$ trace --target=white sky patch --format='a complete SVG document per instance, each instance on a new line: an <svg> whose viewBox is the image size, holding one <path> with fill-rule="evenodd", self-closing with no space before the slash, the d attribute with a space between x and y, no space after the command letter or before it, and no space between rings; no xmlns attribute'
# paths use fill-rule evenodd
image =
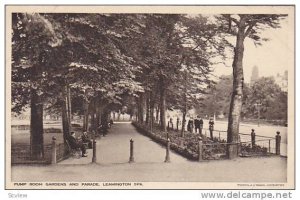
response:
<svg viewBox="0 0 300 200"><path fill-rule="evenodd" d="M286 19L281 21L281 28L273 29L269 28L263 31L261 37L270 39L266 42L262 42L262 46L255 46L253 42L249 39L246 39L244 44L245 46L243 65L244 69L244 74L245 82L250 82L252 71L252 69L255 65L258 66L259 74L260 77L265 76L276 76L278 72L279 74L283 74L285 70L288 70L288 60L293 59L294 49L290 49L287 43L289 35L290 35L289 30L293 30L290 27L293 25L288 23L288 19ZM220 64L213 66L215 69L214 74L218 76L223 75L230 75L232 72L232 59L229 58L225 60L226 66L224 64ZM233 55L228 54L228 57L233 57Z"/></svg>

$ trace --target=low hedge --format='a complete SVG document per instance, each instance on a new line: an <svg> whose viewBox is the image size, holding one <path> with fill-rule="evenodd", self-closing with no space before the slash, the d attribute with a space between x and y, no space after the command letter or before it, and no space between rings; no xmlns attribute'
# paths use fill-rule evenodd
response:
<svg viewBox="0 0 300 200"><path fill-rule="evenodd" d="M170 147L172 150L190 160L198 160L199 156L198 149L199 139L199 135L188 132L184 132L184 137L181 137L180 131L169 129L168 133L170 140ZM212 140L202 135L203 148L202 153L203 151L202 158L204 160L215 160L226 159L226 144L226 140L215 138ZM147 126L142 124L142 125L136 122L131 122L136 128L139 132L149 137L154 141L166 147L167 141L167 133L160 130L158 126L154 126L152 132L148 130ZM258 145L253 148L249 148L249 144L243 144L239 147L240 151L240 156L244 157L245 155L250 156L263 156L270 155L270 153L267 153L267 149L263 147L258 146Z"/></svg>
<svg viewBox="0 0 300 200"><path fill-rule="evenodd" d="M133 122L132 123L140 133L147 136L156 142L164 146L166 146L167 142L166 135L154 134L156 133L148 131L146 126L138 124L139 123ZM173 141L172 137L170 137L170 148L177 153L190 160L198 160L198 154L183 146L181 146Z"/></svg>

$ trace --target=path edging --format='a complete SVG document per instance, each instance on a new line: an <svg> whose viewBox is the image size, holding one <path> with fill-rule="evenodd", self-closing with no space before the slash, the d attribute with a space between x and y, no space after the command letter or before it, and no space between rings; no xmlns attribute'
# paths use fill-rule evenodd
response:
<svg viewBox="0 0 300 200"><path fill-rule="evenodd" d="M132 122L132 125L136 128L138 132L150 138L154 141L164 146L168 145L167 144L167 139L155 134L147 129L141 125L135 122ZM190 160L198 160L198 154L190 152L185 148L183 148L176 144L171 141L170 144L170 149L177 153L178 154Z"/></svg>

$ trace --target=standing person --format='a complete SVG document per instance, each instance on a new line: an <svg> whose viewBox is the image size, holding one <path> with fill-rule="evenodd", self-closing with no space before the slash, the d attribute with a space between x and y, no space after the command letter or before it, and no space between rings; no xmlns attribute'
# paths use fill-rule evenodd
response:
<svg viewBox="0 0 300 200"><path fill-rule="evenodd" d="M174 126L173 128L173 120L174 119L170 118L170 126L173 131Z"/></svg>
<svg viewBox="0 0 300 200"><path fill-rule="evenodd" d="M203 123L203 119L200 117L199 123L200 125L199 129L201 137L202 135Z"/></svg>
<svg viewBox="0 0 300 200"><path fill-rule="evenodd" d="M194 121L193 123L193 117L191 117L188 122L188 131L192 133L193 131L194 126L193 128Z"/></svg>
<svg viewBox="0 0 300 200"><path fill-rule="evenodd" d="M210 136L211 140L213 140L213 134L214 126L214 122L212 118L210 118L209 122L209 126Z"/></svg>
<svg viewBox="0 0 300 200"><path fill-rule="evenodd" d="M178 132L179 129L179 117L177 117L176 126Z"/></svg>
<svg viewBox="0 0 300 200"><path fill-rule="evenodd" d="M190 132L190 122L188 120L187 127L187 131Z"/></svg>
<svg viewBox="0 0 300 200"><path fill-rule="evenodd" d="M200 120L198 115L197 117L194 121L195 131L197 135L198 131L200 134Z"/></svg>
<svg viewBox="0 0 300 200"><path fill-rule="evenodd" d="M107 134L108 132L108 123L107 122L103 122L105 123L101 124L101 131L103 135L104 138Z"/></svg>
<svg viewBox="0 0 300 200"><path fill-rule="evenodd" d="M102 132L102 125L100 124L97 128L97 132L96 133L100 136Z"/></svg>

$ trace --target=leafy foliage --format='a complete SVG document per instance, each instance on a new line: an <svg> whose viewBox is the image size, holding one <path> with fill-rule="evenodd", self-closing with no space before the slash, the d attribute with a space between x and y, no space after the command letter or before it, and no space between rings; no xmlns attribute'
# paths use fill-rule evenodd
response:
<svg viewBox="0 0 300 200"><path fill-rule="evenodd" d="M287 93L281 90L279 86L275 82L274 77L262 77L255 82L251 87L246 99L247 99L246 110L245 114L247 117L258 118L258 108L260 111L260 118L264 119L279 120L287 120Z"/></svg>

